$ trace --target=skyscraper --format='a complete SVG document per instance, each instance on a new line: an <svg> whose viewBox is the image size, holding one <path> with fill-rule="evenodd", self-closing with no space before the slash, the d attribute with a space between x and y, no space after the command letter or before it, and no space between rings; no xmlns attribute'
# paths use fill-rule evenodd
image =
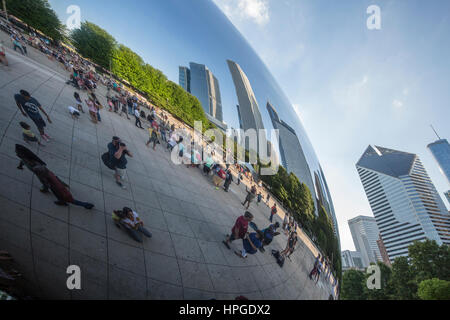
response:
<svg viewBox="0 0 450 320"><path fill-rule="evenodd" d="M271 119L274 129L279 130L279 151L283 167L290 173L293 172L301 182L306 184L310 190L314 199L315 189L310 169L305 157L304 153L298 138L294 129L280 119L274 107L268 101L267 105L267 109ZM316 202L316 212L318 207Z"/></svg>
<svg viewBox="0 0 450 320"><path fill-rule="evenodd" d="M391 261L390 263L389 257L387 253L386 248L382 239L381 234L378 240L377 239L377 243L383 262L383 263L389 266L391 266Z"/></svg>
<svg viewBox="0 0 450 320"><path fill-rule="evenodd" d="M428 149L430 150L438 164L441 172L447 179L447 181L450 185L450 145L446 139L441 139L435 142L428 145Z"/></svg>
<svg viewBox="0 0 450 320"><path fill-rule="evenodd" d="M450 190L447 191L443 194L445 195L448 202L450 205Z"/></svg>
<svg viewBox="0 0 450 320"><path fill-rule="evenodd" d="M364 267L368 267L371 263L375 263L378 261L382 261L382 257L378 247L377 241L379 238L379 233L375 218L366 216L358 216L348 221L354 244L357 251L360 252L362 261Z"/></svg>
<svg viewBox="0 0 450 320"><path fill-rule="evenodd" d="M179 68L179 85L196 97L200 102L206 114L211 116L221 122L223 121L222 106L219 82L212 72L204 65L191 62L189 68L181 66ZM225 127L222 124L221 127Z"/></svg>
<svg viewBox="0 0 450 320"><path fill-rule="evenodd" d="M346 250L341 252L342 264L342 268L343 270L354 269L364 269L364 268L360 253L356 251L352 251Z"/></svg>
<svg viewBox="0 0 450 320"><path fill-rule="evenodd" d="M262 118L256 98L250 83L246 75L241 68L237 63L230 60L227 60L228 65L232 76L236 91L237 96L239 103L239 111L241 122L242 122L243 130L254 129L258 131L260 129L264 129Z"/></svg>
<svg viewBox="0 0 450 320"><path fill-rule="evenodd" d="M181 66L179 68L179 85L183 87L185 91L190 92L190 72L189 68Z"/></svg>
<svg viewBox="0 0 450 320"><path fill-rule="evenodd" d="M371 207L390 260L394 261L397 256L407 256L409 246L416 240L420 241L426 239L434 240L439 244L450 244L450 215L417 155L376 146L369 146L356 165L358 172Z"/></svg>

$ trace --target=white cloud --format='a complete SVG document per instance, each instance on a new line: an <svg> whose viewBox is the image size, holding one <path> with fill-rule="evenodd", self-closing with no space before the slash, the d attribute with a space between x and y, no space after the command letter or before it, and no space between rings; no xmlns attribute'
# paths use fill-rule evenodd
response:
<svg viewBox="0 0 450 320"><path fill-rule="evenodd" d="M403 106L403 102L397 99L394 99L392 103L393 106L397 108L401 108Z"/></svg>
<svg viewBox="0 0 450 320"><path fill-rule="evenodd" d="M269 6L267 0L213 0L216 4L233 23L240 21L251 21L261 26L262 26L268 23L270 19L269 10Z"/></svg>

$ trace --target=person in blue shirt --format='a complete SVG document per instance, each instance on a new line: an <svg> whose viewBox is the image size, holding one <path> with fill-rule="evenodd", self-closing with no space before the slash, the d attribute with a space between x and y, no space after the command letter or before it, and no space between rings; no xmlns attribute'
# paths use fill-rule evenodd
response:
<svg viewBox="0 0 450 320"><path fill-rule="evenodd" d="M242 258L247 258L248 254L253 254L257 253L258 249L262 247L262 241L264 236L262 232L260 231L256 231L258 232L251 233L247 233L243 240L243 248L241 252L235 251L235 254Z"/></svg>

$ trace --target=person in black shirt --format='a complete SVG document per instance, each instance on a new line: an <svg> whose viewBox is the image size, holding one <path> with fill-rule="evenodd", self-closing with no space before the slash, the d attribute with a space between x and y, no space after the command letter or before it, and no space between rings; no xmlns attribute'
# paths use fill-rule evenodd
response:
<svg viewBox="0 0 450 320"><path fill-rule="evenodd" d="M45 121L42 118L40 111L46 116L49 123L53 123L52 122L49 116L42 107L41 104L26 91L24 90L20 90L20 94L17 94L14 96L17 106L22 113L25 117L29 117L36 125L42 137L46 142L51 138L45 133L44 128L46 125Z"/></svg>
<svg viewBox="0 0 450 320"><path fill-rule="evenodd" d="M112 142L108 144L108 150L111 162L115 169L115 175L116 183L125 190L125 186L122 184L121 179L125 176L127 160L125 156L127 155L133 157L132 153L129 151L124 143L120 141L120 138L114 136Z"/></svg>

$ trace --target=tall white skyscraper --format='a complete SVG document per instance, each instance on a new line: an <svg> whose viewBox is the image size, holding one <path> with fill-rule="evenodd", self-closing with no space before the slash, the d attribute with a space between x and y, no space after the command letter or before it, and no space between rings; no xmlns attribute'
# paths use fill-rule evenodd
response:
<svg viewBox="0 0 450 320"><path fill-rule="evenodd" d="M361 259L364 267L368 267L371 263L375 263L378 261L382 261L382 257L378 246L377 241L379 238L379 231L376 222L375 218L366 216L358 216L348 221L348 222L352 236L356 250L361 254Z"/></svg>
<svg viewBox="0 0 450 320"><path fill-rule="evenodd" d="M356 165L361 180L390 260L394 261L397 256L408 256L408 247L416 240L421 241L427 239L434 240L439 244L450 244L450 215L417 155L376 146L369 146Z"/></svg>

